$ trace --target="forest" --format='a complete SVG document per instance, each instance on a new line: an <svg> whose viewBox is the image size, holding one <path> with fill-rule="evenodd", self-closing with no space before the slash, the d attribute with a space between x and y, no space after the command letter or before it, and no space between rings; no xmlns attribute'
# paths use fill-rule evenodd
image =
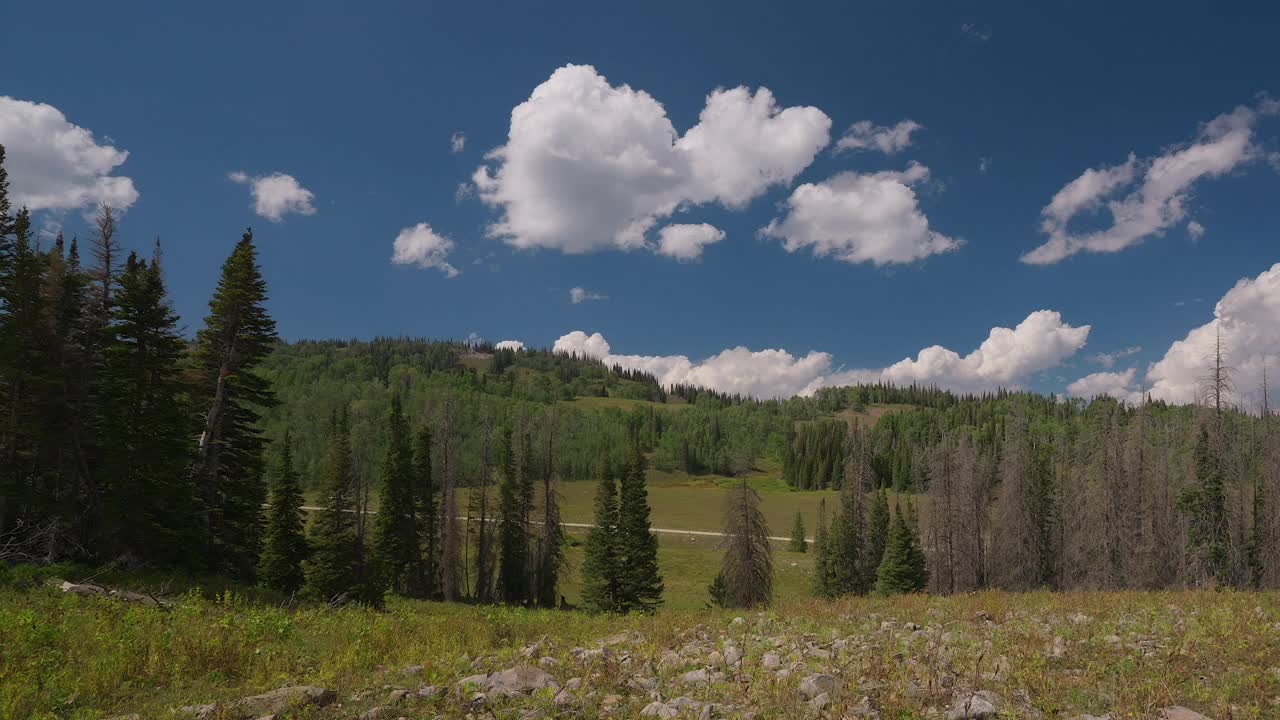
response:
<svg viewBox="0 0 1280 720"><path fill-rule="evenodd" d="M777 490L758 490L747 477L773 467L792 492L838 491L838 503L809 521L817 530L810 544L799 516L791 551L815 551L815 595L1091 588L1280 587L1280 424L1270 407L1240 408L1224 357L1206 357L1203 402L1184 406L1045 396L1012 389L971 396L932 387L874 385L820 389L812 396L763 401L689 386L662 387L654 376L551 350L498 348L487 343L407 338L282 341L267 308L268 292L250 229L231 247L199 331L185 337L168 300L161 243L146 255L122 251L120 218L104 204L87 239L41 238L25 208L10 208L0 147L0 561L5 565L71 561L93 566L163 568L235 578L305 601L381 605L387 594L514 605L563 606L565 534L557 504L568 483L589 483L597 498L582 571L586 610L650 611L661 605L662 585L645 486L650 471L725 478L732 495L724 516L724 558L708 601L742 607L769 603L774 552L759 512ZM857 419L873 408L882 411L874 422ZM323 507L308 515L308 497Z"/></svg>

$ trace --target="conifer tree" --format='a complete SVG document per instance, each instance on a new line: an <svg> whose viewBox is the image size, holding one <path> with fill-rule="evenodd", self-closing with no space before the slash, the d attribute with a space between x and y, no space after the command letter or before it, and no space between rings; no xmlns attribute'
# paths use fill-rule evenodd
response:
<svg viewBox="0 0 1280 720"><path fill-rule="evenodd" d="M559 510L559 496L554 484L555 462L555 435L558 418L553 412L549 414L546 420L545 438L546 444L540 465L542 488L542 511L538 552L535 559L534 592L536 602L543 607L552 607L556 605L559 576L565 564L564 547L564 533Z"/></svg>
<svg viewBox="0 0 1280 720"><path fill-rule="evenodd" d="M185 402L186 388L178 374L185 343L178 329L178 318L169 304L160 267L159 245L150 264L131 253L117 282L112 302L114 318L110 341L105 348L105 366L102 376L102 457L97 485L105 497L107 514L115 518L114 550L161 564L195 564L193 552L200 537L192 532L194 524L193 486L185 470L191 461L189 440L193 430Z"/></svg>
<svg viewBox="0 0 1280 720"><path fill-rule="evenodd" d="M304 582L303 563L307 557L309 550L304 533L303 498L298 475L293 466L292 436L286 431L280 445L279 458L272 476L263 551L259 563L259 577L265 586L279 592L292 594L300 590Z"/></svg>
<svg viewBox="0 0 1280 720"><path fill-rule="evenodd" d="M840 593L835 575L833 562L830 531L828 528L825 498L819 502L818 524L815 533L814 547L815 555L813 590L814 594L820 597L829 598L835 597Z"/></svg>
<svg viewBox="0 0 1280 720"><path fill-rule="evenodd" d="M796 552L803 553L807 552L808 544L805 533L805 528L801 512L797 511L791 533L788 549L792 552Z"/></svg>
<svg viewBox="0 0 1280 720"><path fill-rule="evenodd" d="M202 501L206 564L210 570L241 576L251 576L257 559L261 530L261 508L266 495L261 481L264 440L258 427L259 409L273 405L276 400L268 382L253 371L271 351L277 339L275 324L265 309L266 285L257 262L252 232L247 230L225 263L203 329L196 335L195 361L204 374L200 396L207 410L192 472Z"/></svg>
<svg viewBox="0 0 1280 720"><path fill-rule="evenodd" d="M423 576L421 542L417 514L418 501L415 496L413 459L408 427L403 412L400 397L394 394L388 423L389 441L382 469L379 508L375 529L375 550L376 564L387 587L402 596L417 597L424 593L420 583Z"/></svg>
<svg viewBox="0 0 1280 720"><path fill-rule="evenodd" d="M623 612L635 611L652 612L661 604L664 587L657 560L657 540L651 531L646 481L646 462L637 444L633 444L630 460L620 486L618 533L618 561L623 570L620 575L618 609Z"/></svg>
<svg viewBox="0 0 1280 720"><path fill-rule="evenodd" d="M928 577L925 557L920 547L917 533L908 519L904 516L901 503L895 510L884 555L877 572L876 593L883 595L922 592L927 587Z"/></svg>
<svg viewBox="0 0 1280 720"><path fill-rule="evenodd" d="M846 443L846 455L841 493L841 508L834 521L829 535L831 571L835 581L834 590L838 593L866 594L870 589L866 536L866 522L865 495L873 476L866 439L860 427L849 430Z"/></svg>
<svg viewBox="0 0 1280 720"><path fill-rule="evenodd" d="M1187 518L1187 562L1191 583L1198 585L1224 584L1229 580L1229 551L1228 518L1225 499L1225 480L1223 476L1221 457L1207 427L1202 427L1194 454L1196 484L1184 489L1178 500L1178 505Z"/></svg>
<svg viewBox="0 0 1280 720"><path fill-rule="evenodd" d="M885 490L881 489L873 493L868 515L867 542L867 567L871 569L871 577L866 581L870 584L874 584L876 579L875 575L883 558L887 544L891 520L891 516L887 494Z"/></svg>
<svg viewBox="0 0 1280 720"><path fill-rule="evenodd" d="M420 586L425 597L434 597L439 593L438 572L438 555L439 547L436 496L436 489L432 472L432 437L429 427L422 426L415 437L413 463L416 510L419 521L419 529L422 557Z"/></svg>
<svg viewBox="0 0 1280 720"><path fill-rule="evenodd" d="M357 589L357 540L355 530L354 468L351 453L348 419L345 411L332 417L326 445L323 472L326 503L316 520L311 537L312 555L304 567L306 594L321 601L336 602L354 597Z"/></svg>
<svg viewBox="0 0 1280 720"><path fill-rule="evenodd" d="M500 434L499 471L501 475L499 493L499 522L498 537L499 547L498 596L502 602L515 605L526 605L531 599L531 589L529 583L529 549L530 539L527 534L528 509L525 504L520 475L516 469L515 454L510 426L504 426Z"/></svg>
<svg viewBox="0 0 1280 720"><path fill-rule="evenodd" d="M588 532L585 543L585 554L582 567L582 607L593 612L612 612L617 609L619 601L621 567L618 560L617 537L619 514L616 482L610 462L607 457L603 464L600 481L595 496L593 526Z"/></svg>
<svg viewBox="0 0 1280 720"><path fill-rule="evenodd" d="M760 498L757 492L748 485L744 476L737 488L730 494L726 511L722 561L720 575L723 579L723 607L752 608L770 604L772 600L773 580L772 550L766 521L760 509Z"/></svg>

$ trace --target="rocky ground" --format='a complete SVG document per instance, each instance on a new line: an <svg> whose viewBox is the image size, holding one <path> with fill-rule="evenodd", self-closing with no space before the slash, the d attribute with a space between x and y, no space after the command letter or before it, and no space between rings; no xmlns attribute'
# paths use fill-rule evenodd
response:
<svg viewBox="0 0 1280 720"><path fill-rule="evenodd" d="M718 617L684 627L655 621L583 644L568 644L549 637L498 653L453 658L448 666L461 669L447 679L425 665L375 669L365 687L334 689L306 686L289 687L233 701L179 708L169 715L201 719L312 718L632 718L946 718L1159 718L1169 720L1280 717L1280 626L1273 607L1243 614L1252 627L1237 627L1241 639L1225 632L1241 622L1212 608L1171 603L1118 610L1104 618L1062 610L939 608L916 602L896 613L892 605L829 607L827 612L806 615L775 612Z"/></svg>

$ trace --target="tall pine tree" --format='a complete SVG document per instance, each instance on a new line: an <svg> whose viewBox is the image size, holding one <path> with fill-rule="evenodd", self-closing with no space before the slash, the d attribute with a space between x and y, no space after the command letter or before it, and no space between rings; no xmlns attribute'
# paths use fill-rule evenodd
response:
<svg viewBox="0 0 1280 720"><path fill-rule="evenodd" d="M267 286L258 265L252 232L247 229L226 261L203 328L196 336L195 359L204 376L200 396L207 410L192 473L200 495L206 566L211 570L241 577L251 576L256 565L261 533L261 507L265 498L262 474L264 439L258 426L259 410L277 402L267 380L253 372L271 351L277 339L275 324L265 308Z"/></svg>
<svg viewBox="0 0 1280 720"><path fill-rule="evenodd" d="M259 578L264 585L279 592L292 594L301 589L304 581L303 564L310 552L304 532L303 498L298 475L293 466L292 439L287 430L280 444L279 458L272 476L263 551L259 563Z"/></svg>
<svg viewBox="0 0 1280 720"><path fill-rule="evenodd" d="M617 537L618 561L623 569L620 575L618 609L624 612L632 611L651 612L661 604L664 587L657 560L657 538L651 531L650 516L646 483L646 462L637 444L633 444L630 461L621 481Z"/></svg>
<svg viewBox="0 0 1280 720"><path fill-rule="evenodd" d="M379 510L375 529L376 563L387 585L392 591L405 596L420 596L425 594L420 582L425 574L422 565L421 538L417 515L419 500L415 495L413 458L408 428L399 396L394 394L388 423L389 441L382 469Z"/></svg>
<svg viewBox="0 0 1280 720"><path fill-rule="evenodd" d="M499 495L499 520L498 539L499 547L498 596L502 602L515 605L526 605L532 600L529 573L529 549L530 539L527 533L528 508L525 504L520 475L517 470L511 428L505 425L500 434L499 463L500 480Z"/></svg>
<svg viewBox="0 0 1280 720"><path fill-rule="evenodd" d="M322 601L331 602L354 597L357 589L357 539L355 529L354 467L352 458L347 414L343 412L332 417L324 454L323 473L323 484L326 494L325 506L316 519L311 536L312 555L305 566L305 588L308 595Z"/></svg>
<svg viewBox="0 0 1280 720"><path fill-rule="evenodd" d="M600 481L595 496L593 525L588 532L585 544L585 554L582 567L582 605L586 610L594 612L612 612L618 609L619 603L621 570L617 549L619 513L616 482L610 462L607 457L603 464Z"/></svg>

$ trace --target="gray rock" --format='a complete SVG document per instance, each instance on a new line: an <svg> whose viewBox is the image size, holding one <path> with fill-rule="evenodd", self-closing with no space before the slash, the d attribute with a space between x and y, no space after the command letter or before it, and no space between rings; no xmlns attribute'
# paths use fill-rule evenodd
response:
<svg viewBox="0 0 1280 720"><path fill-rule="evenodd" d="M396 689L389 694L387 702L390 705L396 705L401 703L404 699L410 695L410 691L406 689Z"/></svg>
<svg viewBox="0 0 1280 720"><path fill-rule="evenodd" d="M383 706L378 706L369 709L359 715L359 720L380 720L383 718L389 717L394 714L394 709Z"/></svg>
<svg viewBox="0 0 1280 720"><path fill-rule="evenodd" d="M822 694L827 694L829 698L837 693L838 685L836 678L830 674L820 673L806 676L799 685L799 692L807 699L811 700Z"/></svg>
<svg viewBox="0 0 1280 720"><path fill-rule="evenodd" d="M699 669L683 673L679 676L678 681L684 684L705 683L709 682L710 678L708 671L704 668Z"/></svg>
<svg viewBox="0 0 1280 720"><path fill-rule="evenodd" d="M198 704L194 705L180 707L177 712L180 715L195 718L199 720L213 716L218 709L218 704Z"/></svg>
<svg viewBox="0 0 1280 720"><path fill-rule="evenodd" d="M880 714L872 705L869 697L864 696L860 701L847 709L846 716L850 718L864 718L867 720L879 720Z"/></svg>
<svg viewBox="0 0 1280 720"><path fill-rule="evenodd" d="M489 691L504 695L516 695L554 685L554 677L538 667L526 664L522 664L488 676L486 686Z"/></svg>
<svg viewBox="0 0 1280 720"><path fill-rule="evenodd" d="M1159 720L1211 720L1206 716L1183 706L1173 706L1162 709Z"/></svg>
<svg viewBox="0 0 1280 720"><path fill-rule="evenodd" d="M731 646L725 649L724 660L727 665L732 666L736 665L741 661L743 652L735 646Z"/></svg>
<svg viewBox="0 0 1280 720"><path fill-rule="evenodd" d="M775 670L781 667L782 663L781 656L778 652L769 652L764 654L761 663L764 668L771 670Z"/></svg>
<svg viewBox="0 0 1280 720"><path fill-rule="evenodd" d="M1002 699L994 693L983 690L972 694L959 697L947 712L947 720L974 720L995 717L999 712L1003 704Z"/></svg>
<svg viewBox="0 0 1280 720"><path fill-rule="evenodd" d="M226 714L232 717L255 718L265 715L278 713L287 709L307 706L324 707L336 701L336 693L332 690L316 686L295 686L282 688L257 695L244 698L228 706Z"/></svg>
<svg viewBox="0 0 1280 720"><path fill-rule="evenodd" d="M410 665L399 671L399 674L405 676L418 675L424 670L424 666L420 665Z"/></svg>
<svg viewBox="0 0 1280 720"><path fill-rule="evenodd" d="M820 712L831 704L831 699L828 693L822 692L817 695L808 701L809 707L816 711Z"/></svg>
<svg viewBox="0 0 1280 720"><path fill-rule="evenodd" d="M662 702L654 701L647 705L641 710L640 715L644 717L653 717L666 719L675 718L680 714L678 709Z"/></svg>

